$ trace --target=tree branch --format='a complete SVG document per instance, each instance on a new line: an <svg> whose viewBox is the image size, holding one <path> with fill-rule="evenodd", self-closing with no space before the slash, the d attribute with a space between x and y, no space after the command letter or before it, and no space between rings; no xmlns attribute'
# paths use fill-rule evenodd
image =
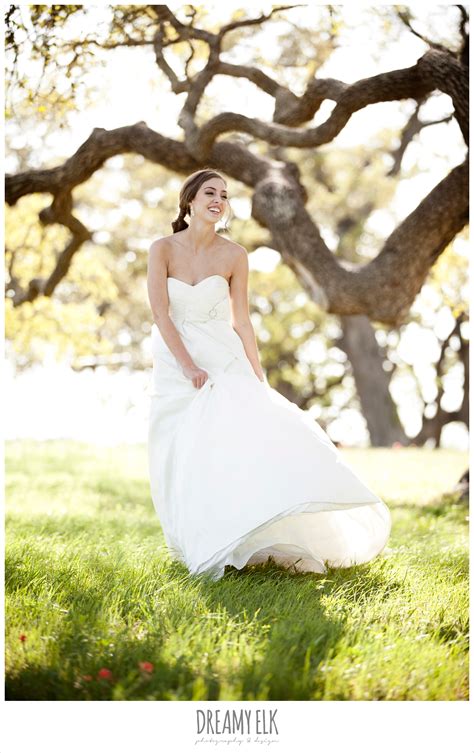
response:
<svg viewBox="0 0 474 753"><path fill-rule="evenodd" d="M252 212L253 217L270 230L284 259L295 271L313 299L330 313L345 314L366 314L371 320L398 326L403 322L433 263L446 246L465 225L468 220L468 159L464 163L454 168L391 234L376 258L366 265L352 265L342 259L340 263L327 247L313 222L306 211L294 179L274 169L270 170L255 188Z"/></svg>
<svg viewBox="0 0 474 753"><path fill-rule="evenodd" d="M175 172L187 174L207 165L214 167L255 189L251 214L276 238L280 252L308 288L314 300L330 312L340 314L365 314L373 320L397 325L402 321L436 258L467 221L467 161L450 172L389 237L377 258L365 266L356 266L337 259L326 246L317 227L304 208L307 196L296 165L258 156L234 142L217 140L218 136L230 130L244 131L269 143L284 146L314 147L329 142L337 136L354 112L373 103L409 98L419 101L436 88L451 94L456 115L464 133L467 126L467 70L452 54L430 49L414 66L373 76L349 85L333 79L312 80L301 98L254 68L223 63L219 60L220 42L231 26L224 27L217 35L181 23L166 6L147 6L160 25L154 40L155 53L176 91L187 91L188 95L179 120L187 137L183 144L150 130L143 122L109 131L98 128L65 163L52 169L28 171L6 178L6 199L12 206L24 195L36 192L52 193L53 203L41 216L42 222L57 222L71 229L74 238L64 251L57 269L45 284L27 293L29 300L41 290L52 292L73 254L89 234L72 214L72 189L85 181L112 156L129 152L136 153ZM245 76L275 95L275 116L286 123L303 121L316 111L327 97L337 102L327 121L314 129L296 129L277 123L264 123L236 113L226 113L216 116L199 129L194 120L197 106L208 83L218 72ZM180 82L163 57L162 48L177 41L165 39L165 23L172 25L181 40L201 39L209 44L210 54L205 68L191 81Z"/></svg>
<svg viewBox="0 0 474 753"><path fill-rule="evenodd" d="M468 76L462 65L450 55L429 50L414 66L384 73L361 80L349 86L339 82L315 81L312 87L308 87L305 97L307 112L311 109L308 99L312 98L312 104L315 109L327 95L329 89L337 104L326 121L313 129L296 129L270 124L236 113L228 112L217 115L193 134L192 143L188 144L191 153L206 158L218 136L230 131L246 132L271 144L304 148L316 147L333 140L344 127L353 113L371 104L408 98L422 99L436 87L452 96L456 116L468 144Z"/></svg>
<svg viewBox="0 0 474 753"><path fill-rule="evenodd" d="M396 14L401 21L410 31L413 35L420 39L432 49L437 50L441 52L448 53L452 54L450 50L445 46L435 42L429 39L413 28L411 21L411 15L410 11L404 11L397 9Z"/></svg>
<svg viewBox="0 0 474 753"><path fill-rule="evenodd" d="M391 153L393 160L393 164L386 176L392 177L398 175L400 171L402 162L406 149L416 135L422 131L426 127L433 125L450 122L453 117L453 113L447 116L438 120L430 121L421 121L418 116L421 106L424 102L418 102L415 110L410 117L405 126L401 134L399 147Z"/></svg>
<svg viewBox="0 0 474 753"><path fill-rule="evenodd" d="M255 189L252 214L278 241L278 248L287 262L291 261L303 282L309 284L313 299L331 313L346 314L366 313L372 320L398 325L406 315L430 267L449 242L466 223L468 218L468 162L453 169L388 238L378 257L363 267L351 267L345 262L339 262L323 241L316 226L304 208L306 197L304 187L299 184L297 168L293 165L272 162L251 153L236 143L218 142L213 148L207 163ZM87 180L109 157L126 152L135 152L174 171L188 174L204 165L190 156L184 145L155 133L143 123L113 130L95 129L87 141L63 165L47 170L30 171L6 178L6 200L12 206L23 195L36 192L50 192L56 199L49 214L44 213L42 219L59 221L74 230L66 221L68 215L57 208L65 205L67 195L77 185ZM77 238L83 231L76 226ZM373 289L379 290L379 295L373 296ZM413 246L417 247L417 254L413 255Z"/></svg>
<svg viewBox="0 0 474 753"><path fill-rule="evenodd" d="M441 381L446 351L452 336L457 335L460 342L460 349L459 356L464 368L463 391L463 398L460 408L454 411L446 411L440 406L445 392L439 386L435 402L436 406L436 414L430 418L423 417L422 427L412 441L419 445L424 444L429 438L434 438L438 447L440 443L442 428L448 423L455 421L463 421L469 429L469 343L462 338L461 331L461 324L468 319L463 311L456 319L453 329L446 339L441 344L440 355L436 364L436 384L441 386Z"/></svg>

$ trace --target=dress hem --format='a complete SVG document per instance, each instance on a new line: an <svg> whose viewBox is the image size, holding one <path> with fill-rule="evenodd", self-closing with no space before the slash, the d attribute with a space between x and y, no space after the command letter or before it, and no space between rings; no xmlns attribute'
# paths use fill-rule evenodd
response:
<svg viewBox="0 0 474 753"><path fill-rule="evenodd" d="M349 567L369 561L382 552L388 541L391 528L391 521L389 509L383 500L377 500L350 504L340 503L305 502L288 508L270 519L252 529L223 547L210 557L196 565L189 565L179 553L178 558L188 567L189 573L200 577L209 576L213 580L219 580L224 574L224 569L228 564L241 570L255 554L261 551L269 550L267 558L271 556L280 561L287 560L289 567L302 559L309 560L319 568L311 571L324 574L327 570L325 565L336 567ZM290 543L281 541L281 534L276 534L264 543L255 543L247 549L243 548L240 553L236 551L247 539L251 540L257 534L266 530L279 520L290 515L303 514L315 514L319 512L342 512L370 505L374 507L380 507L380 511L385 519L386 530L383 543L370 551L366 552L364 559L351 558L347 555L335 564L331 564L335 560L325 559L320 559L306 548ZM269 551L278 544L287 548L287 552ZM297 555L296 549L302 553Z"/></svg>

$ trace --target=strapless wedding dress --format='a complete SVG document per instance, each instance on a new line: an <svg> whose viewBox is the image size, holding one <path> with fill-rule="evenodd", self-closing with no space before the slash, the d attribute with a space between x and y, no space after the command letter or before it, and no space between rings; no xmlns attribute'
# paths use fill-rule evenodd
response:
<svg viewBox="0 0 474 753"><path fill-rule="evenodd" d="M215 581L223 576L225 565L242 566L268 560L269 555L289 569L325 573L327 566L346 567L372 560L384 547L390 534L391 516L387 505L359 479L322 428L309 415L256 377L238 333L232 328L228 282L222 275L212 275L193 285L168 277L169 313L194 363L208 372L209 378L201 389L194 387L166 345L155 323L152 327L153 372L149 387L150 404L148 444L148 457L151 494L169 552L194 574L207 574Z"/></svg>

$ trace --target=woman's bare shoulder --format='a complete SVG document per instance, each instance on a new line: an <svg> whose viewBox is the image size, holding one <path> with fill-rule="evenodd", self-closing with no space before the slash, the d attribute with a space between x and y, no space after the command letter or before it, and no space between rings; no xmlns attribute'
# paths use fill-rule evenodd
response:
<svg viewBox="0 0 474 753"><path fill-rule="evenodd" d="M229 249L241 249L245 250L244 247L239 244L226 236L220 235L219 237L222 243L226 245Z"/></svg>
<svg viewBox="0 0 474 753"><path fill-rule="evenodd" d="M222 248L228 252L232 259L236 259L243 255L243 254L247 255L246 249L241 245L227 238L221 237L221 240L223 244Z"/></svg>
<svg viewBox="0 0 474 753"><path fill-rule="evenodd" d="M150 243L149 250L151 252L159 252L166 248L167 246L166 239L164 238L157 238L159 239L155 239Z"/></svg>
<svg viewBox="0 0 474 753"><path fill-rule="evenodd" d="M175 236L180 234L178 233L180 232L161 237L152 241L150 247L150 251L161 253L165 254L173 249L176 245Z"/></svg>

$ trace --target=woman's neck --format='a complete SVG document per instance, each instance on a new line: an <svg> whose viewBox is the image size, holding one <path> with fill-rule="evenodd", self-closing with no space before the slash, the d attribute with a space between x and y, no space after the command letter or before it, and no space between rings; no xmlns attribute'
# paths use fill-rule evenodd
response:
<svg viewBox="0 0 474 753"><path fill-rule="evenodd" d="M191 252L197 254L203 252L214 244L217 234L214 225L210 226L203 223L198 223L191 221L186 233L187 242Z"/></svg>

